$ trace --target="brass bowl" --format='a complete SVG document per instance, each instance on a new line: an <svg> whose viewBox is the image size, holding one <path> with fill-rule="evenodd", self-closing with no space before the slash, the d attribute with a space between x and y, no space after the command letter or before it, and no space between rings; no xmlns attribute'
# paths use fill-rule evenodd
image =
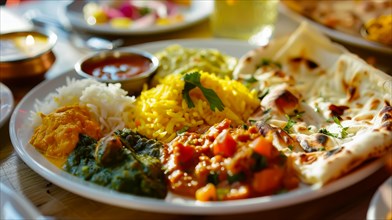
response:
<svg viewBox="0 0 392 220"><path fill-rule="evenodd" d="M15 32L0 35L0 40L15 37L25 36L30 35L35 36L46 37L48 45L41 51L31 56L25 55L16 55L8 56L3 50L0 58L0 81L4 82L17 83L22 83L27 81L36 80L40 80L44 79L44 75L52 66L56 59L52 49L55 44L57 40L57 36L52 32L46 29L38 29L33 31Z"/></svg>

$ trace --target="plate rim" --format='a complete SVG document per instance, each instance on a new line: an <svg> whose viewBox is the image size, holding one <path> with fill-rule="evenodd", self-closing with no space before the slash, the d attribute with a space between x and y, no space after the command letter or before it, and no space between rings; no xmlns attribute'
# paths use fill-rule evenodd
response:
<svg viewBox="0 0 392 220"><path fill-rule="evenodd" d="M334 39L348 44L350 45L359 47L365 49L370 49L370 50L384 53L388 54L392 54L392 48L387 47L382 45L375 42L372 42L361 37L356 36L333 29L319 23L311 19L306 17L299 13L291 9L282 2L280 2L278 9L279 11L295 21L299 22L306 21L313 26L314 26L325 34Z"/></svg>
<svg viewBox="0 0 392 220"><path fill-rule="evenodd" d="M84 22L80 22L79 15L75 14L79 12L73 12L70 8L73 4L84 4L77 1L74 1L66 5L63 11L67 21L67 23L73 27L89 32L93 33L109 35L134 36L165 33L174 31L186 28L196 24L208 18L208 17L212 12L213 8L212 1L196 0L192 0L192 3L195 2L198 4L204 4L204 7L208 10L197 10L199 15L195 18L190 20L166 26L155 26L154 28L144 29L118 29L112 28L107 24L101 27L97 26L92 26L88 25Z"/></svg>
<svg viewBox="0 0 392 220"><path fill-rule="evenodd" d="M94 184L86 182L63 171L46 161L49 167L44 166L33 159L32 155L29 155L26 149L33 146L21 146L21 143L17 136L16 123L19 111L33 95L39 92L53 83L64 85L66 77L70 76L78 78L74 70L70 70L50 80L46 80L35 87L18 103L11 117L9 129L11 141L15 150L21 159L32 169L41 176L67 191L77 194L82 197L94 200L103 203L119 206L125 208L154 212L178 214L215 215L242 213L256 211L263 211L297 204L325 196L344 189L357 183L364 179L382 167L382 159L375 160L363 167L351 172L345 176L321 188L309 187L302 189L295 190L291 192L279 195L252 198L241 200L217 202L210 202L204 203L195 201L180 203L137 196L116 192ZM186 39L182 40L172 40L160 41L132 46L134 48L151 50L151 48L162 49L169 44L174 42L178 44L188 46L194 44L194 48L200 48L207 44L214 45L218 48L236 43L234 47L240 45L251 47L246 41L211 39ZM37 98L45 98L43 97L34 97Z"/></svg>
<svg viewBox="0 0 392 220"><path fill-rule="evenodd" d="M0 128L4 125L11 115L12 112L14 107L14 98L11 90L6 85L1 82L0 83L0 96L1 100L0 113L1 113L0 118ZM4 112L3 113L2 108L3 104L6 105L6 108ZM5 100L5 103L2 102Z"/></svg>
<svg viewBox="0 0 392 220"><path fill-rule="evenodd" d="M367 219L371 220L372 219L378 219L380 214L379 212L382 211L378 205L379 203L383 203L381 190L383 187L387 187L388 183L391 188L391 191L389 192L392 192L392 177L390 177L382 183L377 189L377 190L372 197L367 211L366 218ZM383 218L385 218L387 213L383 213L385 214Z"/></svg>
<svg viewBox="0 0 392 220"><path fill-rule="evenodd" d="M44 220L47 219L43 217L34 205L26 198L21 194L13 190L12 189L11 187L6 184L2 182L0 182L0 194L2 195L0 198L1 202L1 206L0 206L2 209L4 204L10 204L10 206L17 210L11 210L14 211L21 211L17 214L21 215L21 217L31 219L40 219ZM11 217L19 217L17 216L8 216Z"/></svg>

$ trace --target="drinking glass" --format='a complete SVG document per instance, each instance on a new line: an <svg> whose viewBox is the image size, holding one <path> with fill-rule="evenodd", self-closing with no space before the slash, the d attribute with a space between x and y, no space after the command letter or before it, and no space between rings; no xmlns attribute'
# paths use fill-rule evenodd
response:
<svg viewBox="0 0 392 220"><path fill-rule="evenodd" d="M214 10L211 16L211 25L214 36L226 38L233 38L247 40L252 44L263 46L267 44L272 36L278 13L277 8L279 1L277 0L214 0Z"/></svg>

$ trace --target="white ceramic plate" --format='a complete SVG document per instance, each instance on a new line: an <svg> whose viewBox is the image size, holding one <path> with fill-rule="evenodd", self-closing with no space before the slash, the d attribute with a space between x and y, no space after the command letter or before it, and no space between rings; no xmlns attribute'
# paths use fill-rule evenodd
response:
<svg viewBox="0 0 392 220"><path fill-rule="evenodd" d="M367 214L367 218L368 220L381 219L386 219L388 212L392 212L392 177L391 177L383 183L378 189L373 197L369 206Z"/></svg>
<svg viewBox="0 0 392 220"><path fill-rule="evenodd" d="M154 26L143 28L136 29L132 28L126 29L112 28L109 24L97 25L88 25L85 20L83 16L83 7L86 3L86 1L75 1L68 5L65 10L65 14L68 19L70 24L75 27L89 32L101 34L118 35L142 35L163 33L180 29L190 26L205 19L209 16L212 11L213 7L213 1L207 1L193 0L189 8L181 7L180 10L184 17L184 21L182 22L164 26Z"/></svg>
<svg viewBox="0 0 392 220"><path fill-rule="evenodd" d="M0 219L40 219L44 220L45 219L31 203L21 195L17 193L12 190L6 185L0 182L0 209L1 207Z"/></svg>
<svg viewBox="0 0 392 220"><path fill-rule="evenodd" d="M14 101L13 96L11 91L7 86L0 82L0 126L1 128L8 119L12 112L13 107L14 105Z"/></svg>
<svg viewBox="0 0 392 220"><path fill-rule="evenodd" d="M381 44L367 40L363 38L359 35L353 35L329 28L302 15L292 10L286 6L282 2L279 6L280 12L299 22L306 21L316 27L321 31L330 37L336 40L352 45L380 52L392 54L392 47L385 46Z"/></svg>
<svg viewBox="0 0 392 220"><path fill-rule="evenodd" d="M12 143L18 154L29 167L42 176L53 183L67 190L87 198L109 204L124 207L156 212L191 214L201 215L216 214L227 214L266 210L274 208L287 206L295 204L324 196L345 188L365 178L382 166L382 161L378 160L361 167L336 181L321 188L314 188L307 186L302 186L298 189L285 194L233 201L215 202L206 202L204 203L170 194L163 200L135 196L113 191L82 180L67 173L58 168L47 160L37 151L28 142L34 130L29 123L28 118L36 99L43 99L49 92L54 92L56 88L65 84L66 77L73 77L78 78L77 74L72 70L63 74L56 78L42 83L29 92L21 101L16 108L10 120L10 135ZM215 48L226 54L239 57L253 48L245 42L239 41L218 39L220 40L185 40L165 41L139 45L134 47L154 53L161 50L167 46L176 43L185 47L202 48Z"/></svg>

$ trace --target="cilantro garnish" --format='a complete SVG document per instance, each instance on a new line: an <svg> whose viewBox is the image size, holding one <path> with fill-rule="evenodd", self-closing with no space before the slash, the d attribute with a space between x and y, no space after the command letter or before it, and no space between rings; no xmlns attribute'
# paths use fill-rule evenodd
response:
<svg viewBox="0 0 392 220"><path fill-rule="evenodd" d="M269 59L263 58L260 63L256 66L257 69L264 66L274 66L279 68L280 70L282 67L282 66L279 62L275 62Z"/></svg>
<svg viewBox="0 0 392 220"><path fill-rule="evenodd" d="M325 135L333 137L338 138L338 134L335 134L328 131L327 129L323 128L319 130L319 133L325 134Z"/></svg>
<svg viewBox="0 0 392 220"><path fill-rule="evenodd" d="M244 80L245 82L250 84L258 81L252 74L251 77L248 78Z"/></svg>
<svg viewBox="0 0 392 220"><path fill-rule="evenodd" d="M293 115L289 115L290 118L296 118L297 119L302 117L302 115L306 112L304 111L301 112L296 109L295 108L294 113Z"/></svg>
<svg viewBox="0 0 392 220"><path fill-rule="evenodd" d="M220 112L224 110L224 105L216 93L211 89L210 89L203 87L200 81L200 76L201 76L199 72L191 72L193 73L188 73L184 75L183 79L185 82L184 88L182 92L183 97L187 103L188 107L191 108L195 107L195 106L189 94L190 90L191 90L197 87L200 89L204 96L206 98L210 105L210 109L214 112L217 108Z"/></svg>
<svg viewBox="0 0 392 220"><path fill-rule="evenodd" d="M264 99L264 97L268 95L269 91L269 88L267 88L261 91L262 92L261 95L258 96L258 97L260 101Z"/></svg>
<svg viewBox="0 0 392 220"><path fill-rule="evenodd" d="M243 181L246 177L244 173L242 172L235 174L228 174L227 179L230 185L231 184L237 182Z"/></svg>
<svg viewBox="0 0 392 220"><path fill-rule="evenodd" d="M210 183L215 184L213 185L218 185L219 181L219 174L214 172L210 172L207 176L207 182Z"/></svg>
<svg viewBox="0 0 392 220"><path fill-rule="evenodd" d="M332 117L332 118L335 123L341 128L341 137L342 139L346 138L348 134L347 129L348 131L348 127L343 127L339 119L335 116Z"/></svg>
<svg viewBox="0 0 392 220"><path fill-rule="evenodd" d="M285 131L288 133L291 133L291 129L294 125L294 124L297 122L293 120L290 116L286 114L286 118L288 119L287 123L283 129Z"/></svg>
<svg viewBox="0 0 392 220"><path fill-rule="evenodd" d="M177 131L177 133L178 135L183 133L187 131L189 128L190 127L186 126L181 129Z"/></svg>

